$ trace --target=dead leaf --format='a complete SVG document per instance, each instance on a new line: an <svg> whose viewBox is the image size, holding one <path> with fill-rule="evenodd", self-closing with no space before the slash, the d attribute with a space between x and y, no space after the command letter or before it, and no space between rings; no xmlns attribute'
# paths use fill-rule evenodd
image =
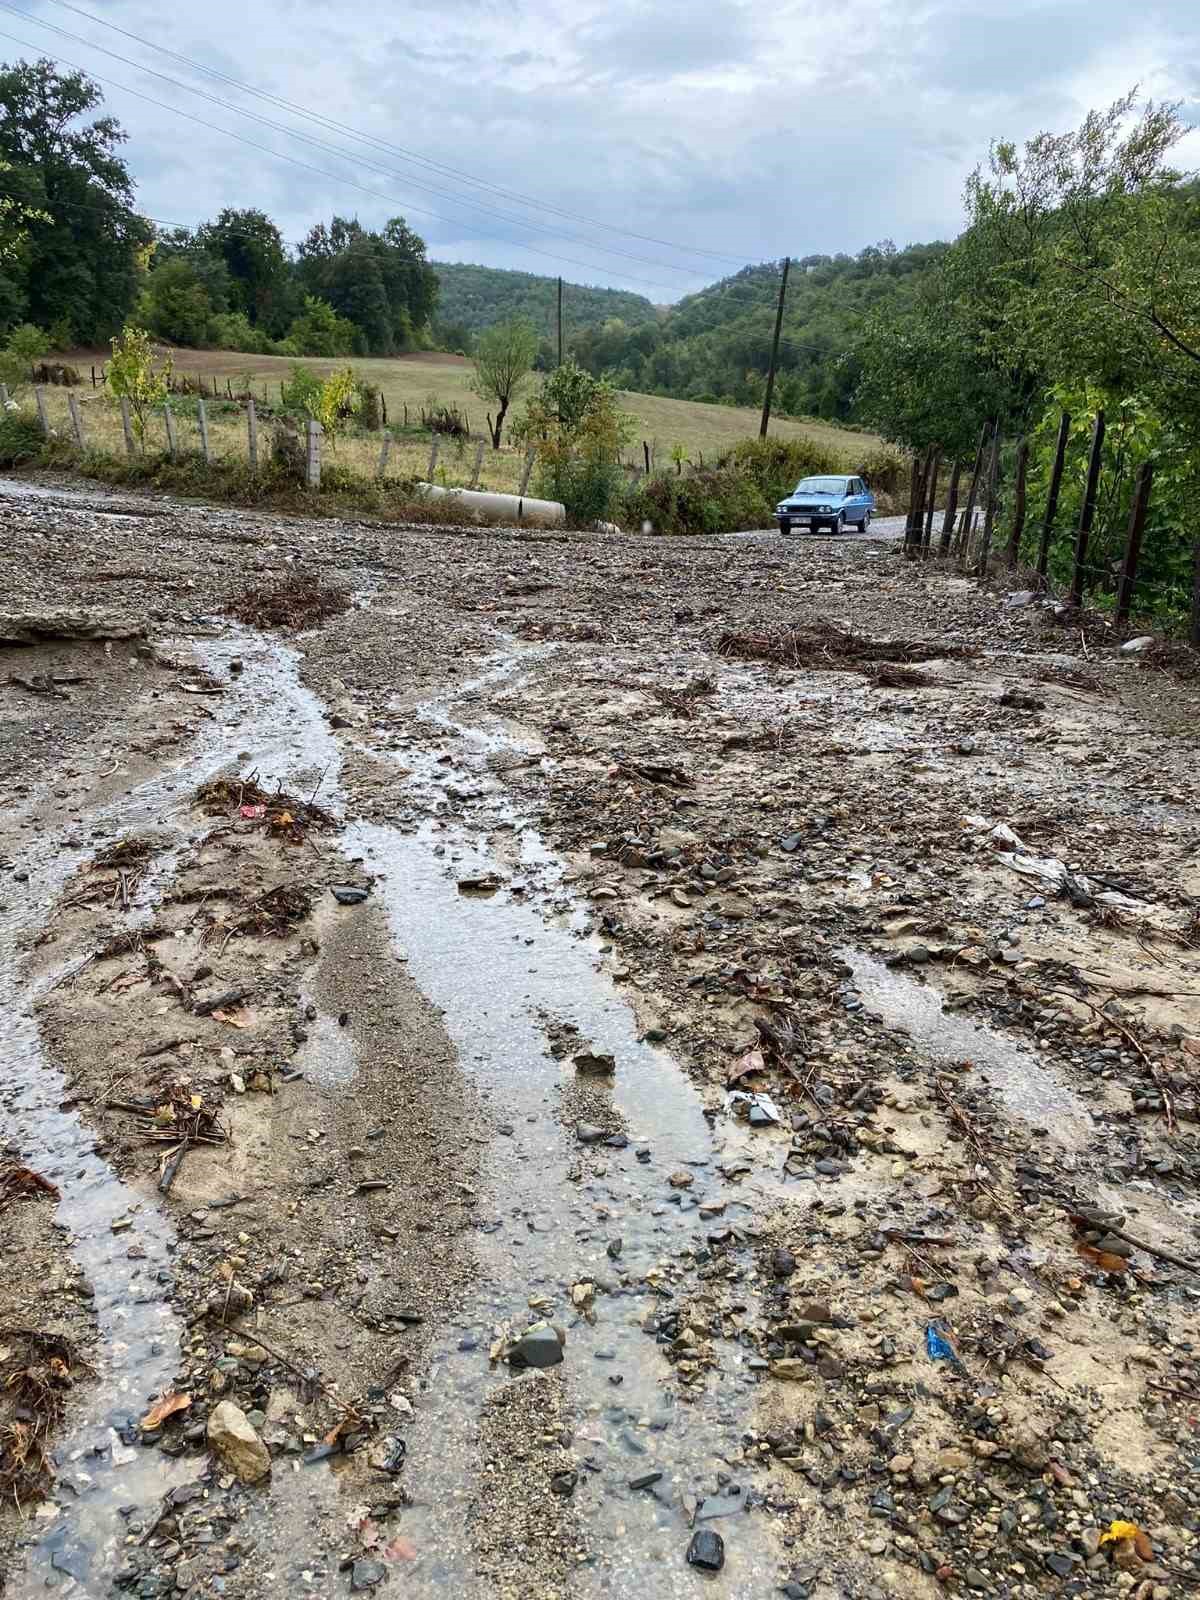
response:
<svg viewBox="0 0 1200 1600"><path fill-rule="evenodd" d="M244 1017L223 1010L218 1008L210 1013L213 1019L239 1029L247 1028L248 1024Z"/></svg>
<svg viewBox="0 0 1200 1600"><path fill-rule="evenodd" d="M141 1421L140 1427L145 1430L157 1429L169 1417L190 1408L192 1401L189 1395L176 1392L169 1392L156 1401Z"/></svg>
<svg viewBox="0 0 1200 1600"><path fill-rule="evenodd" d="M1135 1550L1142 1561L1149 1563L1154 1560L1154 1551L1150 1540L1147 1534L1140 1529L1133 1537Z"/></svg>
<svg viewBox="0 0 1200 1600"><path fill-rule="evenodd" d="M386 1546L383 1552L386 1559L393 1561L411 1561L416 1559L418 1554L416 1546L409 1540L402 1535L398 1535Z"/></svg>
<svg viewBox="0 0 1200 1600"><path fill-rule="evenodd" d="M1129 1270L1130 1264L1125 1258L1111 1253L1099 1250L1088 1244L1081 1242L1077 1246L1080 1255L1103 1271L1114 1274L1122 1274Z"/></svg>
<svg viewBox="0 0 1200 1600"><path fill-rule="evenodd" d="M761 1049L751 1049L735 1061L728 1071L726 1080L727 1086L733 1086L752 1074L765 1071L766 1064Z"/></svg>

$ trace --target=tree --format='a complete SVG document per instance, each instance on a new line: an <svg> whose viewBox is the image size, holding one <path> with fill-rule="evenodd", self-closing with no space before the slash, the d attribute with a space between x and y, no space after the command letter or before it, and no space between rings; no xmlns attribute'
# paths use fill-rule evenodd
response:
<svg viewBox="0 0 1200 1600"><path fill-rule="evenodd" d="M52 60L0 66L0 158L11 165L7 180L15 200L50 219L28 221L28 237L19 254L21 290L28 319L45 327L66 319L79 339L94 342L120 326L137 290L136 251L153 237L151 227L133 209L131 179L117 152L127 136L113 117L87 118L103 102L100 88L82 72L60 72Z"/></svg>
<svg viewBox="0 0 1200 1600"><path fill-rule="evenodd" d="M304 315L294 321L288 333L286 342L292 353L299 355L331 357L353 352L357 330L353 324L337 315L330 303L314 296L306 296Z"/></svg>
<svg viewBox="0 0 1200 1600"><path fill-rule="evenodd" d="M538 349L538 334L532 323L523 318L515 318L494 325L479 336L474 361L473 392L496 406L495 419L489 418L493 447L500 449L503 425L511 403L528 380Z"/></svg>
<svg viewBox="0 0 1200 1600"><path fill-rule="evenodd" d="M335 216L327 227L324 223L314 226L299 247L297 271L307 291L328 301L341 316L350 319L362 332L364 353L387 355L411 348L417 331L427 326L436 303L437 277L425 258L425 243L399 218L390 219L382 233L369 232L356 220Z"/></svg>
<svg viewBox="0 0 1200 1600"><path fill-rule="evenodd" d="M135 303L137 321L150 332L173 343L191 346L203 345L208 341L213 318L224 306L215 306L208 290L189 258L179 255L166 261L151 272Z"/></svg>
<svg viewBox="0 0 1200 1600"><path fill-rule="evenodd" d="M113 397L126 399L133 414L133 424L140 443L144 447L148 413L154 406L163 404L167 398L172 367L171 357L167 353L160 367L155 365L156 352L147 330L126 324L121 335L112 339L112 353L108 365L108 390Z"/></svg>
<svg viewBox="0 0 1200 1600"><path fill-rule="evenodd" d="M282 237L277 225L261 210L224 208L214 222L205 224L197 230L196 241L201 248L224 263L231 287L230 309L243 312L252 326L275 327L280 311L290 310L288 293L289 267Z"/></svg>
<svg viewBox="0 0 1200 1600"><path fill-rule="evenodd" d="M581 526L608 517L620 485L620 448L632 435L634 420L620 409L616 391L608 381L596 378L568 359L547 378L538 391L531 397L517 426L512 430L514 438L528 441L538 451L540 488L565 505L569 519Z"/></svg>

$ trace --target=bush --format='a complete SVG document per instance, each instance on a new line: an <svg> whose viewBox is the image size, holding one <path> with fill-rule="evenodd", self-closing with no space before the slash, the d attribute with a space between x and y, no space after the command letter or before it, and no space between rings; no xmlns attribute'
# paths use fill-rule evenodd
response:
<svg viewBox="0 0 1200 1600"><path fill-rule="evenodd" d="M270 354L274 348L273 342L262 330L253 326L243 312L228 312L211 317L208 328L208 342L218 349L232 351L243 351L255 354Z"/></svg>
<svg viewBox="0 0 1200 1600"><path fill-rule="evenodd" d="M273 470L277 476L286 481L304 483L307 475L307 450L306 443L295 426L287 420L281 419L273 427L271 436L272 452L271 460Z"/></svg>
<svg viewBox="0 0 1200 1600"><path fill-rule="evenodd" d="M536 486L539 493L546 498L559 501L564 505L568 522L576 526L587 526L610 518L620 489L622 472L615 464L578 457L571 457L544 462L539 469Z"/></svg>
<svg viewBox="0 0 1200 1600"><path fill-rule="evenodd" d="M881 446L866 452L854 459L853 469L865 478L872 491L890 496L900 493L907 485L910 468L898 452Z"/></svg>
<svg viewBox="0 0 1200 1600"><path fill-rule="evenodd" d="M329 303L315 296L305 296L305 313L291 324L287 336L288 352L307 356L332 357L354 352L362 341L359 331L354 323L338 315Z"/></svg>
<svg viewBox="0 0 1200 1600"><path fill-rule="evenodd" d="M666 474L632 483L625 496L624 518L632 528L649 521L655 532L666 534L710 534L768 526L775 499L769 499L751 476L726 467L700 470L683 478Z"/></svg>
<svg viewBox="0 0 1200 1600"><path fill-rule="evenodd" d="M0 467L8 469L40 456L46 442L39 421L26 413L18 411L0 411Z"/></svg>
<svg viewBox="0 0 1200 1600"><path fill-rule="evenodd" d="M48 353L50 347L48 337L32 324L23 324L11 331L4 346L0 351L0 381L6 385L13 395L31 382L33 365Z"/></svg>
<svg viewBox="0 0 1200 1600"><path fill-rule="evenodd" d="M357 418L362 428L374 432L383 428L383 408L381 390L376 386L365 381L358 384Z"/></svg>
<svg viewBox="0 0 1200 1600"><path fill-rule="evenodd" d="M281 396L280 409L287 416L306 420L319 416L323 380L309 368L294 364L287 381L281 385Z"/></svg>
<svg viewBox="0 0 1200 1600"><path fill-rule="evenodd" d="M789 440L769 437L765 439L748 439L737 442L718 462L718 467L749 479L762 494L772 509L804 476L850 470L840 454L808 438Z"/></svg>
<svg viewBox="0 0 1200 1600"><path fill-rule="evenodd" d="M71 387L78 386L83 382L78 369L68 364L43 362L33 367L33 379L36 384Z"/></svg>

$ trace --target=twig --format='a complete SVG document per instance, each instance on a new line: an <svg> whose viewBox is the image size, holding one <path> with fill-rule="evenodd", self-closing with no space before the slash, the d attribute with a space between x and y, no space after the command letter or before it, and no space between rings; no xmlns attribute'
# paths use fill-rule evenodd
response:
<svg viewBox="0 0 1200 1600"><path fill-rule="evenodd" d="M235 1326L234 1330L241 1337L259 1346L297 1376L304 1384L313 1384L324 1393L330 1401L348 1415L357 1418L359 1414L356 1408L336 1395L326 1383L313 1371L304 1371L289 1358L256 1335ZM212 1315L207 1309L201 1316Z"/></svg>

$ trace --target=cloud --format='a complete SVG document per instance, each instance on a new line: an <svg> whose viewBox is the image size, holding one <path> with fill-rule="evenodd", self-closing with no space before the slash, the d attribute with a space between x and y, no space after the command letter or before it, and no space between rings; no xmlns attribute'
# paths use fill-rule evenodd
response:
<svg viewBox="0 0 1200 1600"><path fill-rule="evenodd" d="M767 8L742 0L535 0L432 0L362 12L303 0L218 0L180 12L168 31L153 0L80 0L94 15L329 119L321 126L213 81L49 0L30 0L31 20L3 28L128 87L104 87L109 105L132 135L125 150L147 213L195 223L226 205L261 205L293 240L333 210L376 224L399 211L428 239L431 256L475 260L640 290L656 301L675 299L748 261L950 236L960 230L962 181L994 140L1067 127L1138 82L1147 95L1186 100L1193 123L1200 114L1200 9L1183 0L923 0L781 0ZM97 53L100 44L218 97L214 106ZM1200 165L1200 131L1180 149L1183 165ZM41 32L38 17L82 36L81 43ZM286 125L282 133L247 119L246 111ZM2 40L0 53L32 55Z"/></svg>

